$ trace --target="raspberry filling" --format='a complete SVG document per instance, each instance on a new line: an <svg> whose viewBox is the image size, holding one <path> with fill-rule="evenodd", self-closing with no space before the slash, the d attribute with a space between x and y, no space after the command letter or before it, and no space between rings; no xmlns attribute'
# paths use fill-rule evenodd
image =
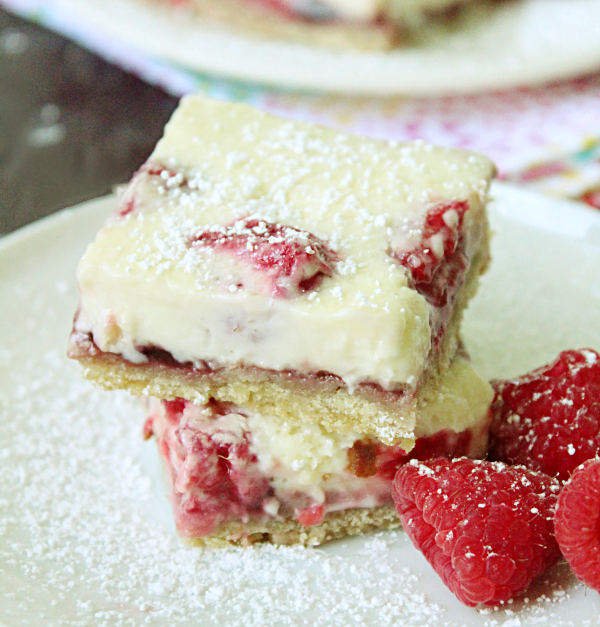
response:
<svg viewBox="0 0 600 627"><path fill-rule="evenodd" d="M120 200L115 215L116 219L124 218L140 209L136 193L136 187L149 178L154 179L166 188L182 188L187 186L188 182L182 174L171 169L152 162L145 162L133 176L130 187Z"/></svg>
<svg viewBox="0 0 600 627"><path fill-rule="evenodd" d="M327 513L359 507L377 507L391 502L392 480L398 468L411 459L424 459L432 457L468 455L481 448L473 431L468 430L458 434L451 431L443 431L418 439L415 448L408 454L399 446L387 446L375 440L348 435L326 434L314 425L285 430L289 425L279 426L268 417L256 416L232 404L214 401L200 407L186 400L162 401L151 399L150 413L144 428L145 438L156 436L160 453L163 457L172 488L172 499L177 529L185 537L204 537L228 521L266 521L294 518L304 527L319 524ZM292 450L301 440L306 450Z"/></svg>
<svg viewBox="0 0 600 627"><path fill-rule="evenodd" d="M438 202L425 213L412 220L408 219L392 237L390 253L407 270L409 285L423 296L431 306L430 322L432 327L434 343L438 347L444 336L455 298L463 283L470 265L466 240L462 229L465 214L470 207L466 201Z"/></svg>
<svg viewBox="0 0 600 627"><path fill-rule="evenodd" d="M225 288L232 292L245 289L255 293L278 298L291 298L306 292L318 289L324 277L331 277L334 273L334 265L339 259L337 255L325 242L309 232L292 227L252 218L243 218L228 226L217 225L205 230L192 239L191 246L212 255L212 262L221 265L219 281Z"/></svg>

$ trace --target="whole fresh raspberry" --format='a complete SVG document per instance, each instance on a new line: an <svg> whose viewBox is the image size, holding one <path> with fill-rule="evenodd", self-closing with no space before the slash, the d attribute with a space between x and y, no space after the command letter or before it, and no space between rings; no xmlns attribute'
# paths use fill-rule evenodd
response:
<svg viewBox="0 0 600 627"><path fill-rule="evenodd" d="M492 408L493 418L488 459L496 461L524 465L565 481L577 466L600 453L600 356L592 349L563 351L555 361L515 380L493 382L496 393Z"/></svg>
<svg viewBox="0 0 600 627"><path fill-rule="evenodd" d="M412 541L459 600L470 607L482 603L492 605L505 602L525 591L529 584L555 562L560 553L553 534L553 515L560 484L555 479L519 466L510 467L500 463L469 460L465 458L451 460L440 458L424 462L412 460L397 472L393 486L393 497L403 526Z"/></svg>
<svg viewBox="0 0 600 627"><path fill-rule="evenodd" d="M560 548L576 576L589 587L600 592L600 537L598 531L600 527L600 458L587 461L574 471L568 483L563 487L558 502L555 518L555 535Z"/></svg>

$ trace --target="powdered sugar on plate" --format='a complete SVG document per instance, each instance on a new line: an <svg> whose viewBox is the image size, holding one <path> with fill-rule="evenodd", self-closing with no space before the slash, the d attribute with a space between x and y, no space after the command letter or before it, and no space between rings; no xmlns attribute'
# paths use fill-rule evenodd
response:
<svg viewBox="0 0 600 627"><path fill-rule="evenodd" d="M122 393L101 393L82 380L78 366L64 357L70 324L77 298L73 276L77 259L115 200L109 199L90 205L88 209L53 218L33 230L5 240L0 249L0 415L0 625L63 626L67 627L160 625L345 626L349 625L522 627L534 625L599 625L600 597L576 583L566 566L558 566L523 599L506 608L475 610L461 606L399 531L332 543L317 549L263 547L221 550L184 547L175 535L153 440L145 443L141 436L143 414L135 400ZM502 246L502 224L497 229L496 246ZM519 245L511 232L511 247Z"/></svg>
<svg viewBox="0 0 600 627"><path fill-rule="evenodd" d="M135 625L190 624L302 625L357 624L374 621L381 625L396 625L400 619L421 625L436 625L443 611L415 589L416 576L395 559L387 559L388 543L403 542L402 534L375 535L355 546L350 560L334 551L269 546L226 550L189 548L182 545L162 518L169 515L169 505L144 471L144 462L154 461L150 446L141 439L142 413L134 400L123 394L98 392L81 380L76 366L66 363L58 349L50 349L28 362L26 371L9 371L11 393L4 399L6 420L0 429L2 440L0 476L3 511L1 530L8 541L0 550L4 570L24 577L32 588L40 588L50 596L50 618L62 619L61 624Z"/></svg>

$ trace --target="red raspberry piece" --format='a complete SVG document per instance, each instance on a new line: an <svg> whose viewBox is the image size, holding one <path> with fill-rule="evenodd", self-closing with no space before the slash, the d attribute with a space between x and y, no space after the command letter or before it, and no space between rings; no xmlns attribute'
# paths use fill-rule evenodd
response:
<svg viewBox="0 0 600 627"><path fill-rule="evenodd" d="M554 522L556 538L562 552L577 577L588 586L600 592L600 458L587 461L574 471L569 481L563 488L559 498Z"/></svg>
<svg viewBox="0 0 600 627"><path fill-rule="evenodd" d="M555 361L515 380L493 382L496 394L492 408L493 416L489 454L489 459L508 463L521 464L565 481L577 466L600 453L600 359L597 352L587 349L563 351Z"/></svg>
<svg viewBox="0 0 600 627"><path fill-rule="evenodd" d="M395 235L392 244L392 254L409 272L411 285L435 307L442 307L446 305L457 284L461 281L469 262L459 247L459 242L465 214L469 207L467 201L450 201L436 204L427 213L422 224L411 223L406 225Z"/></svg>
<svg viewBox="0 0 600 627"><path fill-rule="evenodd" d="M529 584L559 558L559 551L552 531L552 519L560 483L546 475L521 467L511 467L498 463L460 459L451 460L440 458L424 462L412 460L397 472L393 485L393 496L400 519L409 537L460 601L471 607L480 603L491 605L502 603L525 591Z"/></svg>
<svg viewBox="0 0 600 627"><path fill-rule="evenodd" d="M258 293L280 298L290 298L311 290L317 289L325 276L333 276L335 263L339 257L325 242L309 232L292 227L251 218L243 218L228 226L219 226L208 229L196 236L192 242L195 247L213 249L216 253L230 257L238 262L238 283L234 284L234 288L245 288Z"/></svg>
<svg viewBox="0 0 600 627"><path fill-rule="evenodd" d="M268 496L270 485L259 469L256 456L251 452L249 432L241 434L228 430L227 425L219 426L218 417L227 415L233 405L216 401L209 403L214 421L212 430L209 424L196 424L186 418L186 406L189 402L182 399L170 401L163 401L168 425L158 442L160 452L166 461L173 488L173 503L176 515L176 524L181 534L191 537L197 537L209 534L221 523L231 518L249 517L250 512L261 512L264 499Z"/></svg>
<svg viewBox="0 0 600 627"><path fill-rule="evenodd" d="M324 507L320 504L316 504L303 509L295 509L295 518L304 526L313 526L321 523L324 517Z"/></svg>
<svg viewBox="0 0 600 627"><path fill-rule="evenodd" d="M122 218L134 212L135 208L135 198L129 198L122 202L119 206L117 210L117 215Z"/></svg>
<svg viewBox="0 0 600 627"><path fill-rule="evenodd" d="M188 183L187 179L180 173L156 163L150 162L145 162L138 171L134 173L131 183L121 199L117 208L116 215L117 218L123 218L135 212L139 207L137 201L137 197L136 190L140 183L149 177L158 177L164 186L169 187L185 187Z"/></svg>

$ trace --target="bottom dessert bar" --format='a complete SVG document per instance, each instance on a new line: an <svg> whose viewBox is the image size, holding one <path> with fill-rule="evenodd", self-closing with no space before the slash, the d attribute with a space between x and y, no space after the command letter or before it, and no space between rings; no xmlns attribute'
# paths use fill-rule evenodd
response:
<svg viewBox="0 0 600 627"><path fill-rule="evenodd" d="M318 423L306 424L255 412L247 408L211 399L207 404L197 404L183 399L169 400L148 399L149 416L143 429L146 437L155 436L168 476L177 531L186 542L208 546L247 545L256 542L315 545L337 538L399 526L391 498L392 481L399 466L411 459L428 459L432 457L482 457L487 447L491 390L461 357L452 366L461 375L447 378L453 384L440 387L438 397L420 418L414 449L407 453L400 444L388 445L368 434L352 432L331 432Z"/></svg>

